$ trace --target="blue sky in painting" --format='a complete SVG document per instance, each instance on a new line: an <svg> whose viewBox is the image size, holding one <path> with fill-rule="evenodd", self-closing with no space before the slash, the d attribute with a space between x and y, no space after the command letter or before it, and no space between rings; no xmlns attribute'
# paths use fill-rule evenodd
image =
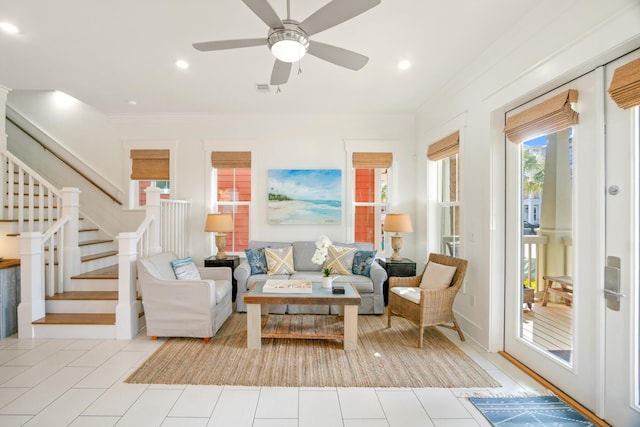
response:
<svg viewBox="0 0 640 427"><path fill-rule="evenodd" d="M308 169L302 170L280 169L270 169L268 173L269 192L273 192L284 195L297 200L341 200L341 170L337 169Z"/></svg>

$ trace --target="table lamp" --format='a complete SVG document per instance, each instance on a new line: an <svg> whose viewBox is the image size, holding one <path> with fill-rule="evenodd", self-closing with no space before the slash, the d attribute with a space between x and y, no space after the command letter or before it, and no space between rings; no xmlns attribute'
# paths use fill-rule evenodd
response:
<svg viewBox="0 0 640 427"><path fill-rule="evenodd" d="M398 233L403 232L413 232L410 216L407 214L386 214L383 227L383 231L388 232L396 232L392 237L391 245L394 252L389 260L395 261L399 261L403 259L399 252L402 247L402 241L403 237Z"/></svg>
<svg viewBox="0 0 640 427"><path fill-rule="evenodd" d="M214 214L208 214L205 226L205 232L216 232L215 239L217 250L216 259L226 259L226 253L223 251L226 244L226 233L233 231L233 219L231 214L216 213Z"/></svg>

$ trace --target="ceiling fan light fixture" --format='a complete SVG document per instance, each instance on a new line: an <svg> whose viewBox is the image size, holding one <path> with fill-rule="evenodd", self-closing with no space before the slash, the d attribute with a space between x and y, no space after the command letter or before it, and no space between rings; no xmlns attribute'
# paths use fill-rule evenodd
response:
<svg viewBox="0 0 640 427"><path fill-rule="evenodd" d="M268 40L268 45L273 55L280 61L290 63L298 61L305 55L309 46L309 41L307 35L296 26L288 28L272 30L269 35Z"/></svg>

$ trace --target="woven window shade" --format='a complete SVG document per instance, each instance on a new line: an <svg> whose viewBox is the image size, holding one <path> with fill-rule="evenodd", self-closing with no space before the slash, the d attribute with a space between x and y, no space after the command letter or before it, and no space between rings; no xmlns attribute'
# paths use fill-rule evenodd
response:
<svg viewBox="0 0 640 427"><path fill-rule="evenodd" d="M132 160L132 165L131 180L170 180L169 167L170 150L131 150L130 157Z"/></svg>
<svg viewBox="0 0 640 427"><path fill-rule="evenodd" d="M427 156L429 160L436 161L444 159L450 157L459 153L459 131L457 131L452 134L432 144L428 147Z"/></svg>
<svg viewBox="0 0 640 427"><path fill-rule="evenodd" d="M354 152L352 158L353 168L387 168L391 167L393 159L392 153L388 152L375 152L371 153L367 152Z"/></svg>
<svg viewBox="0 0 640 427"><path fill-rule="evenodd" d="M618 106L625 109L640 105L640 58L616 68L608 91L611 97Z"/></svg>
<svg viewBox="0 0 640 427"><path fill-rule="evenodd" d="M214 151L211 155L211 160L213 168L251 168L251 152L228 152Z"/></svg>
<svg viewBox="0 0 640 427"><path fill-rule="evenodd" d="M573 89L563 92L556 96L538 104L508 118L504 132L511 141L519 144L526 140L536 137L553 133L569 127L578 123L578 113L571 107L571 103L577 102L578 98L578 91Z"/></svg>

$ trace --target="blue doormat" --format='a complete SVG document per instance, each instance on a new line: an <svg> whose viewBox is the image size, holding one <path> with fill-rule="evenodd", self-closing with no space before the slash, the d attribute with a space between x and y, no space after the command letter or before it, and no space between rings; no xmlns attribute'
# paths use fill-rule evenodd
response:
<svg viewBox="0 0 640 427"><path fill-rule="evenodd" d="M473 404L493 426L509 427L559 426L594 426L594 424L564 402L555 396L537 396L533 397L504 397L482 398L473 397L469 399Z"/></svg>

